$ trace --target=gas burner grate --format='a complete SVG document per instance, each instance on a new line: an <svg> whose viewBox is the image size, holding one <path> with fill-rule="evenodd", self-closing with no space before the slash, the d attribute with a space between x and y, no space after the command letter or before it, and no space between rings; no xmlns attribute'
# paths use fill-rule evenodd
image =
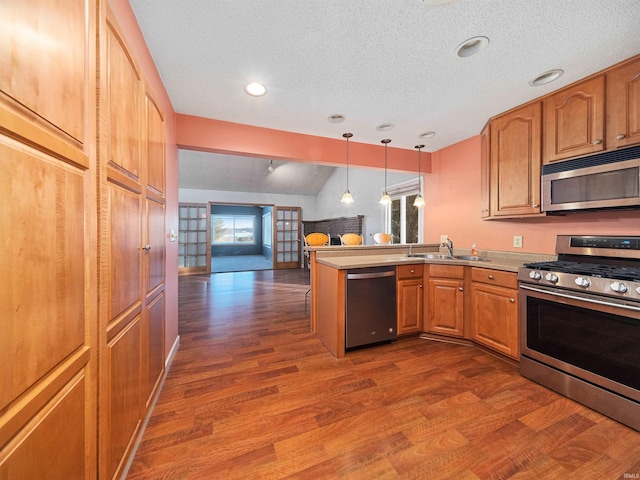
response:
<svg viewBox="0 0 640 480"><path fill-rule="evenodd" d="M619 280L636 281L640 281L640 268L636 268L589 263L560 261L553 261L549 262L545 262L529 263L524 265L525 267L538 270L551 271L596 277L609 278Z"/></svg>

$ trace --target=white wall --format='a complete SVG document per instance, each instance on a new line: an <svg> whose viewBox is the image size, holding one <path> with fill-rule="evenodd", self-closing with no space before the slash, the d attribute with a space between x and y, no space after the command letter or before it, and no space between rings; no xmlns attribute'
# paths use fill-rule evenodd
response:
<svg viewBox="0 0 640 480"><path fill-rule="evenodd" d="M205 203L209 202L245 204L271 205L295 207L300 206L302 209L302 219L315 218L317 197L306 195L292 195L250 192L238 192L207 190L179 188L178 199L180 203Z"/></svg>
<svg viewBox="0 0 640 480"><path fill-rule="evenodd" d="M383 207L378 203L384 186L384 171L365 168L350 168L349 173L349 188L355 200L352 204L340 204L340 199L346 188L346 168L337 168L317 196L303 195L291 195L249 192L235 192L179 188L177 200L181 203L206 203L211 202L287 206L301 206L303 220L319 220L337 217L364 215L363 228L364 244L373 244L372 234L383 231ZM387 181L388 186L415 178L415 174L388 172Z"/></svg>
<svg viewBox="0 0 640 480"><path fill-rule="evenodd" d="M305 220L317 220L338 217L346 217L360 215L364 215L363 228L364 244L373 244L371 236L375 233L384 231L383 224L383 206L378 203L384 186L384 170L361 168L350 168L349 173L349 188L354 198L354 203L350 204L340 203L340 199L346 188L346 168L337 168L318 195L317 208L317 217L313 218L305 216ZM387 172L387 187L415 178L416 174L410 174Z"/></svg>

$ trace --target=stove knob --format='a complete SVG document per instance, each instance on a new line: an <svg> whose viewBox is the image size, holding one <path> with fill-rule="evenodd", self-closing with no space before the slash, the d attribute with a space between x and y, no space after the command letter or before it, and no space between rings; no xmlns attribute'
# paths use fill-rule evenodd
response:
<svg viewBox="0 0 640 480"><path fill-rule="evenodd" d="M581 277L577 277L575 280L575 284L581 287L582 287L586 288L590 286L591 283L589 279L587 278Z"/></svg>
<svg viewBox="0 0 640 480"><path fill-rule="evenodd" d="M542 274L538 271L532 271L529 273L529 277L534 280L539 280L542 278Z"/></svg>
<svg viewBox="0 0 640 480"><path fill-rule="evenodd" d="M624 293L627 291L627 287L624 283L618 282L616 281L610 285L611 290L618 293Z"/></svg>
<svg viewBox="0 0 640 480"><path fill-rule="evenodd" d="M558 281L558 277L556 274L552 273L548 273L545 275L545 279L550 282L553 283L557 283Z"/></svg>

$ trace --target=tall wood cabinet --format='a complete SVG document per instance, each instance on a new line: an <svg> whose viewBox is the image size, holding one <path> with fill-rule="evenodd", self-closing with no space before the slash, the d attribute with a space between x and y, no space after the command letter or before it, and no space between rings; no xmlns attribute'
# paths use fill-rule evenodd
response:
<svg viewBox="0 0 640 480"><path fill-rule="evenodd" d="M97 252L96 78L96 2L70 1L53 3L48 0L3 0L0 37L0 188L2 205L0 247L0 472L1 479L96 479L96 427L98 335Z"/></svg>
<svg viewBox="0 0 640 480"><path fill-rule="evenodd" d="M96 0L3 0L0 39L0 188L3 206L0 224L5 233L0 239L0 323L0 479L107 479L119 476L165 370L165 119L104 2Z"/></svg>
<svg viewBox="0 0 640 480"><path fill-rule="evenodd" d="M115 478L122 472L127 456L131 451L164 367L164 259L165 161L164 120L112 15L107 12L104 34L104 74L101 78L101 123L104 127L100 136L101 209L106 213L102 218L101 263L105 265L101 279L101 292L106 300L100 313L105 334L102 338L100 364L99 432L100 478Z"/></svg>

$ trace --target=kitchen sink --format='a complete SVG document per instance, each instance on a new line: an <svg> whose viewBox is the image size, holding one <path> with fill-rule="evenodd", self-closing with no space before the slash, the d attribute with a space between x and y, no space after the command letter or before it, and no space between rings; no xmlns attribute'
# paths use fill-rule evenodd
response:
<svg viewBox="0 0 640 480"><path fill-rule="evenodd" d="M455 259L452 256L445 254L419 253L412 254L414 253L407 255L409 257L413 257L429 259L451 260Z"/></svg>
<svg viewBox="0 0 640 480"><path fill-rule="evenodd" d="M453 257L456 259L468 261L489 261L489 260L482 257L470 255L457 255Z"/></svg>

